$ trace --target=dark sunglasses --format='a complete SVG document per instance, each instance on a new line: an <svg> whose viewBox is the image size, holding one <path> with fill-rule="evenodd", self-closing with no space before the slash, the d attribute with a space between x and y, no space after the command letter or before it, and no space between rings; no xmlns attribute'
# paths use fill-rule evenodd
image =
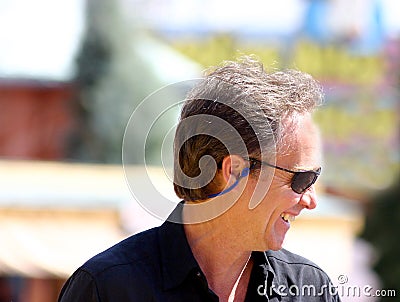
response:
<svg viewBox="0 0 400 302"><path fill-rule="evenodd" d="M248 161L255 163L263 164L270 167L287 172L294 174L294 175L291 181L291 187L294 192L301 194L313 185L316 181L321 172L321 168L314 170L304 170L294 171L277 166L253 158L249 158ZM250 169L254 168L254 165L250 165Z"/></svg>

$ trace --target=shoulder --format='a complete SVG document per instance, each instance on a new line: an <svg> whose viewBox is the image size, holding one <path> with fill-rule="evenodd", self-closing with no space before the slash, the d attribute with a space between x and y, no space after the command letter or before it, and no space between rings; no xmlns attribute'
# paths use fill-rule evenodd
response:
<svg viewBox="0 0 400 302"><path fill-rule="evenodd" d="M271 261L284 264L292 265L309 266L320 270L319 266L317 265L313 262L306 258L291 252L285 249L281 249L277 251L272 251L270 250L265 252L266 257Z"/></svg>
<svg viewBox="0 0 400 302"><path fill-rule="evenodd" d="M271 266L279 277L283 277L295 280L302 280L303 283L320 283L327 284L331 283L330 279L326 272L313 262L301 256L291 252L284 249L277 251L266 251L265 254Z"/></svg>
<svg viewBox="0 0 400 302"><path fill-rule="evenodd" d="M98 276L107 272L107 271L129 269L133 265L136 267L142 263L144 264L151 263L154 259L158 257L158 251L157 228L154 228L131 236L93 257L84 264L82 265L80 269L94 276Z"/></svg>
<svg viewBox="0 0 400 302"><path fill-rule="evenodd" d="M266 258L274 273L274 278L271 287L282 296L287 296L291 297L293 301L333 301L340 302L339 296L328 275L317 265L311 261L303 257L283 249L276 251L269 251L265 252Z"/></svg>
<svg viewBox="0 0 400 302"><path fill-rule="evenodd" d="M159 286L161 277L160 267L158 265L160 255L157 236L157 227L150 230L134 235L120 242L108 249L100 253L89 260L79 268L75 272L67 281L64 286L60 295L59 301L66 302L101 301L100 297L109 301L129 301L135 298L150 295L152 291L153 286ZM125 285L130 283L130 287Z"/></svg>

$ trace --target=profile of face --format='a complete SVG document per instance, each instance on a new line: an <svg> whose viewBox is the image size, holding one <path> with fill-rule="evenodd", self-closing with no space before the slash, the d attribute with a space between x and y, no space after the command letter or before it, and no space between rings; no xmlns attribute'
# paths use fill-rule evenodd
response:
<svg viewBox="0 0 400 302"><path fill-rule="evenodd" d="M238 222L238 227L241 239L246 246L251 250L277 250L281 249L286 234L290 227L290 221L294 220L300 213L304 209L313 209L317 206L316 199L316 193L313 185L301 193L296 193L291 187L292 180L294 176L293 173L269 167L267 169L268 173L273 173L272 178L255 177L249 177L245 187L243 196L247 196L246 201L250 199L257 185L262 187L264 182L268 190L254 209L243 207L240 222ZM278 151L275 165L293 171L316 170L321 166L321 147L319 133L317 128L312 119L310 113L305 115L296 117L295 121L287 119L282 122L283 127L289 129L283 139L283 145L288 147L280 155Z"/></svg>

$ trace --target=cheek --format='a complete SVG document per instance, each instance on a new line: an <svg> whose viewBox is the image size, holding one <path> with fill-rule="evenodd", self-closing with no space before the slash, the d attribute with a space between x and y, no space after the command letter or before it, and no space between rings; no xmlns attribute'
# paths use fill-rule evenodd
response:
<svg viewBox="0 0 400 302"><path fill-rule="evenodd" d="M256 208L264 214L264 217L271 217L273 220L283 212L289 208L297 204L300 200L301 195L294 192L288 184L288 180L281 177L274 177L271 182L269 177L255 177L249 179L247 186L247 199L252 200L253 204L259 204Z"/></svg>
<svg viewBox="0 0 400 302"><path fill-rule="evenodd" d="M279 183L275 186L271 186L271 189L267 196L271 197L266 201L272 206L273 206L275 211L279 212L279 215L286 210L294 206L300 202L301 195L296 193L286 184L283 185Z"/></svg>

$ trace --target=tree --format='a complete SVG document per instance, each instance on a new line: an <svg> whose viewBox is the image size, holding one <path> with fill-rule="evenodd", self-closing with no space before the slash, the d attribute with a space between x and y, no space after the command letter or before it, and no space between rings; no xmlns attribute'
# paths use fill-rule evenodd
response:
<svg viewBox="0 0 400 302"><path fill-rule="evenodd" d="M376 250L378 257L377 261L374 266L374 270L378 273L385 289L395 289L397 297L387 298L382 298L383 301L398 301L400 294L400 262L399 258L400 252L400 242L399 238L400 222L400 172L391 187L387 190L378 194L372 198L367 213L365 227L361 236L372 243ZM400 59L398 51L400 45L398 41L389 43L387 53L388 61L387 80L389 84L396 88L394 94L396 98L400 92L400 70L398 67L400 63ZM395 125L397 125L396 132L398 138L398 119ZM398 154L399 145L395 145ZM400 108L394 108L398 112Z"/></svg>
<svg viewBox="0 0 400 302"><path fill-rule="evenodd" d="M140 43L137 30L128 24L121 13L118 0L86 0L86 31L76 61L76 73L75 82L77 90L77 103L76 110L78 118L78 131L71 144L70 157L85 161L111 163L121 163L121 149L124 130L131 114L138 103L142 100L153 90L161 86L152 72L142 61L135 51L135 44ZM138 135L142 135L139 130Z"/></svg>
<svg viewBox="0 0 400 302"><path fill-rule="evenodd" d="M362 237L372 243L377 253L378 257L377 261L373 267L380 277L382 282L382 289L395 289L397 298L393 298L393 301L397 301L400 291L400 262L399 258L400 252L400 242L399 238L400 222L400 185L400 178L399 176L391 188L374 196L371 201L367 213L365 227L361 236ZM389 301L390 298L384 297L383 301Z"/></svg>

